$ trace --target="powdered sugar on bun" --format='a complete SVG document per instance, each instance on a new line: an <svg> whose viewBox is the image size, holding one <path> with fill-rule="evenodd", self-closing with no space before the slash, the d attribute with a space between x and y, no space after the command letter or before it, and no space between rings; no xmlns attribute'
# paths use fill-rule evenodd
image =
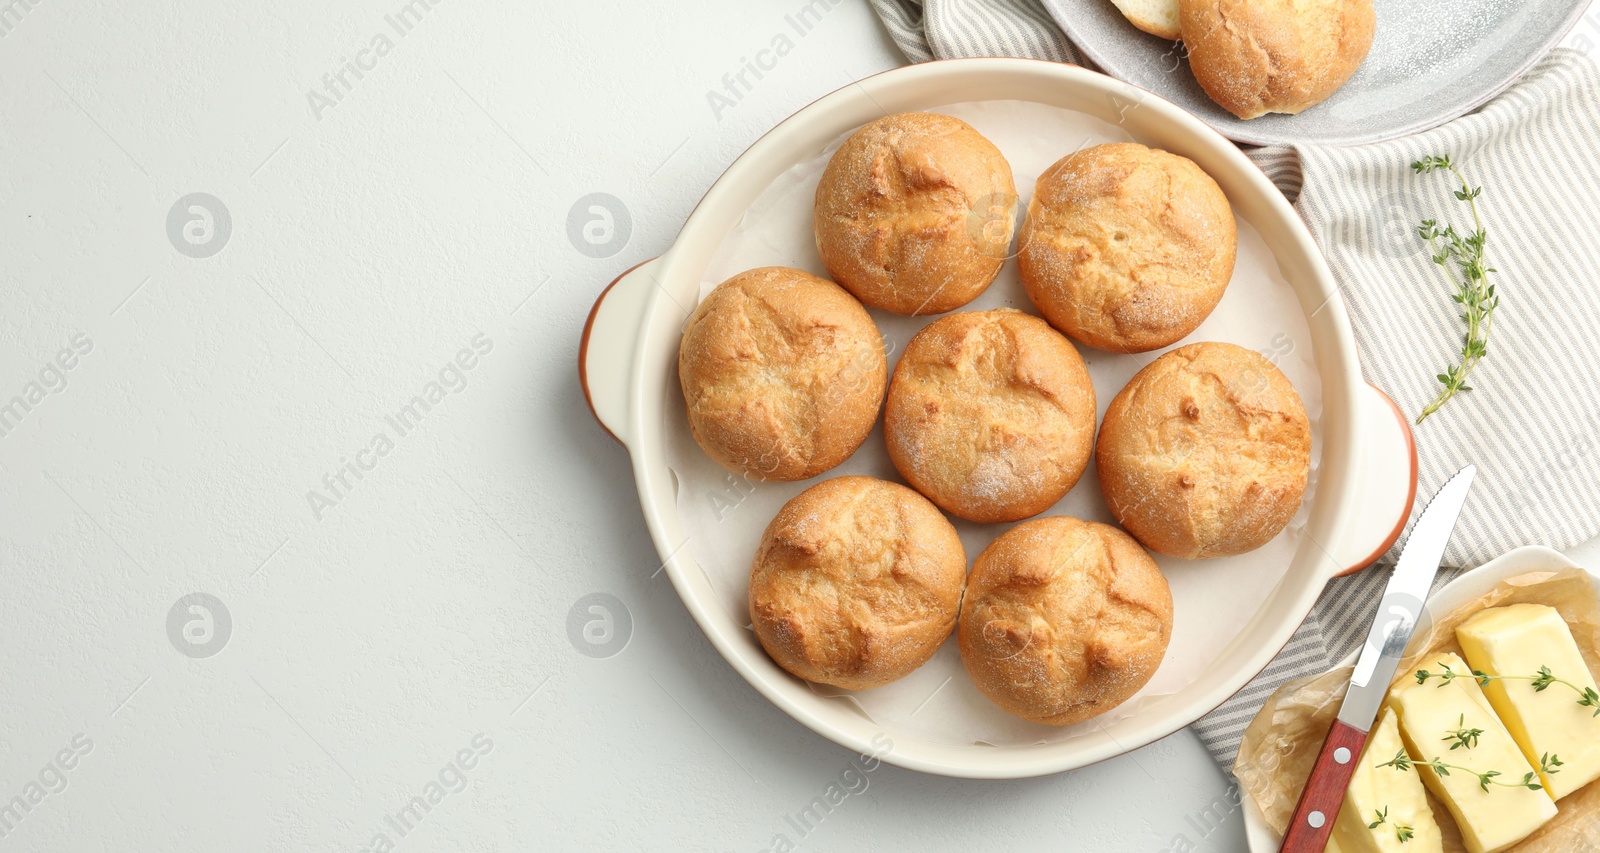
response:
<svg viewBox="0 0 1600 853"><path fill-rule="evenodd" d="M789 672L803 679L850 689L865 689L896 681L928 660L954 629L966 572L965 553L955 529L931 503L908 487L868 477L837 477L811 487L787 503L768 526L752 564L748 602L754 631L769 655Z"/></svg>
<svg viewBox="0 0 1600 853"><path fill-rule="evenodd" d="M999 274L1012 237L1010 217L989 217L990 207L1015 205L1017 197L1010 167L999 149L966 123L946 115L902 112L866 124L847 139L827 164L815 194L814 223L817 246L831 277L867 305L906 315L929 315L951 311L977 298Z"/></svg>
<svg viewBox="0 0 1600 853"><path fill-rule="evenodd" d="M1144 352L1171 345L1197 328L1221 300L1232 275L1237 249L1237 228L1227 197L1209 176L1189 159L1133 142L1096 145L1060 159L1038 179L1021 241L1018 272L1032 300L1050 323L1081 343L1114 353Z"/></svg>
<svg viewBox="0 0 1600 853"><path fill-rule="evenodd" d="M979 522L1014 521L1043 512L1063 497L1083 474L1092 450L1096 409L1094 390L1084 362L1073 345L1041 319L1012 309L955 313L925 326L908 344L893 374L885 416L885 438L892 461L909 483L946 511Z"/></svg>
<svg viewBox="0 0 1600 853"><path fill-rule="evenodd" d="M1270 112L1295 114L1324 100L1348 80L1364 60L1372 44L1376 23L1372 0L1179 0L1179 23L1193 75L1212 100L1241 119L1252 119Z"/></svg>
<svg viewBox="0 0 1600 853"><path fill-rule="evenodd" d="M876 421L884 395L887 367L884 342L869 314L853 297L831 282L794 268L764 267L741 273L716 287L690 316L680 343L679 374L692 434L707 455L723 466L748 478L786 481L810 478L842 463L863 443Z"/></svg>
<svg viewBox="0 0 1600 853"><path fill-rule="evenodd" d="M1003 709L1030 721L1065 726L1097 716L1123 703L1148 682L1164 656L1172 631L1173 606L1169 585L1153 559L1129 536L1113 526L1066 517L1047 517L1024 522L997 538L977 559L968 580L959 626L959 652L977 688Z"/></svg>
<svg viewBox="0 0 1600 853"><path fill-rule="evenodd" d="M1297 511L1309 480L1311 440L1309 421L1299 397L1285 376L1261 354L1230 343L1207 342L1188 345L1163 355L1137 374L1109 405L1096 447L1097 468L1107 505L1123 527L1152 550L1175 557L1204 558L1241 554L1261 546L1282 531Z"/></svg>

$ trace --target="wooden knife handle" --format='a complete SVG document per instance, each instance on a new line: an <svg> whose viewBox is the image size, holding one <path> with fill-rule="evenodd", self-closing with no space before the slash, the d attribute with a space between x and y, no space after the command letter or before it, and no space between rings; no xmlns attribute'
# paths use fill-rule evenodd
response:
<svg viewBox="0 0 1600 853"><path fill-rule="evenodd" d="M1367 734L1336 719L1322 746L1289 825L1280 852L1285 853L1323 853L1363 748Z"/></svg>

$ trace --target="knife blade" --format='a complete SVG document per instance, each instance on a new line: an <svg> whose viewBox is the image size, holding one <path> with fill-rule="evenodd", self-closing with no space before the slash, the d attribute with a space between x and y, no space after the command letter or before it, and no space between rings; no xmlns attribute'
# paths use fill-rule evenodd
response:
<svg viewBox="0 0 1600 853"><path fill-rule="evenodd" d="M1289 853L1322 853L1368 734L1417 625L1433 581L1476 474L1476 466L1468 465L1455 474L1434 496L1413 527L1387 585L1338 714L1322 746L1292 818L1280 850Z"/></svg>
<svg viewBox="0 0 1600 853"><path fill-rule="evenodd" d="M1418 621L1444 552L1476 474L1475 466L1469 465L1456 474L1435 495L1414 526L1388 583L1352 676L1351 685L1341 706L1338 719L1363 731L1370 729Z"/></svg>

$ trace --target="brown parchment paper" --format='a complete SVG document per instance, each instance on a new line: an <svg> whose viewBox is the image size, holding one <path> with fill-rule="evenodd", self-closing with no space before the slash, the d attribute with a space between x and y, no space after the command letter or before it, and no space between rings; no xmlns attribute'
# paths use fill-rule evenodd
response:
<svg viewBox="0 0 1600 853"><path fill-rule="evenodd" d="M1352 669L1348 666L1286 683L1272 695L1244 733L1234 771L1245 796L1252 800L1270 827L1281 837L1347 688ZM1554 607L1566 620L1591 672L1600 674L1600 604L1593 578L1582 568L1551 572L1531 572L1499 582L1490 591L1431 623L1420 626L1397 673L1396 683L1412 679L1422 657L1447 652L1462 654L1453 632L1466 619L1485 608L1520 603L1536 603ZM1513 849L1519 853L1566 852L1600 849L1600 784L1599 780L1559 801L1557 816ZM1443 833L1445 853L1466 853L1460 835L1446 806L1429 792L1429 803Z"/></svg>

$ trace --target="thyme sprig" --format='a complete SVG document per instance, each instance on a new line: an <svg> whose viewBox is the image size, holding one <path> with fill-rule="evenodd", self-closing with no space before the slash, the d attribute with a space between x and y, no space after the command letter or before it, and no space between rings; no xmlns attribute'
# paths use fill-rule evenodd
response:
<svg viewBox="0 0 1600 853"><path fill-rule="evenodd" d="M1429 761L1415 761L1401 748L1392 760L1375 766L1382 768L1392 766L1401 771L1408 770L1415 766L1428 767L1441 777L1451 775L1451 771L1458 771L1476 777L1483 791L1488 793L1490 785L1514 788L1525 788L1531 790L1542 790L1543 786L1537 781L1539 774L1550 775L1556 773L1562 762L1555 756L1548 753L1542 756L1539 773L1528 772L1518 781L1501 780L1502 772L1494 770L1479 771L1459 765L1447 763L1437 756Z"/></svg>
<svg viewBox="0 0 1600 853"><path fill-rule="evenodd" d="M1484 730L1480 728L1464 728L1464 713L1458 717L1458 728L1447 731L1447 736L1441 739L1450 742L1450 751L1460 748L1471 749L1477 746L1479 737L1483 734Z"/></svg>
<svg viewBox="0 0 1600 853"><path fill-rule="evenodd" d="M1582 687L1568 680L1555 676L1548 666L1541 666L1535 675L1490 675L1479 670L1471 670L1471 676L1481 687L1486 686L1493 680L1528 680L1536 692L1543 692L1553 684L1561 684L1575 691L1578 695L1577 703L1583 707L1595 709L1591 716L1600 716L1600 693L1591 687ZM1441 672L1418 670L1415 677L1419 685L1436 678L1440 680L1439 686L1443 687L1458 677L1467 677L1467 673L1454 672L1449 664L1441 664Z"/></svg>
<svg viewBox="0 0 1600 853"><path fill-rule="evenodd" d="M1499 303L1494 284L1489 282L1489 274L1498 271L1486 264L1484 254L1486 234L1477 201L1483 188L1471 186L1448 156L1430 156L1411 163L1413 170L1420 175L1442 170L1449 172L1461 186L1453 192L1457 199L1468 204L1473 220L1473 230L1464 235L1447 223L1442 228L1436 219L1423 220L1417 230L1418 236L1427 243L1433 262L1444 270L1445 277L1453 291L1451 299L1460 306L1461 318L1465 325L1460 361L1436 377L1443 387L1415 420L1418 424L1438 410L1458 393L1473 390L1467 381L1474 368L1487 353L1487 341L1494 311Z"/></svg>
<svg viewBox="0 0 1600 853"><path fill-rule="evenodd" d="M1414 836L1414 828L1408 824L1397 820L1392 825L1399 843L1408 843ZM1374 829L1388 822L1388 807L1386 806L1382 809L1374 809L1376 820L1368 824L1368 829Z"/></svg>

